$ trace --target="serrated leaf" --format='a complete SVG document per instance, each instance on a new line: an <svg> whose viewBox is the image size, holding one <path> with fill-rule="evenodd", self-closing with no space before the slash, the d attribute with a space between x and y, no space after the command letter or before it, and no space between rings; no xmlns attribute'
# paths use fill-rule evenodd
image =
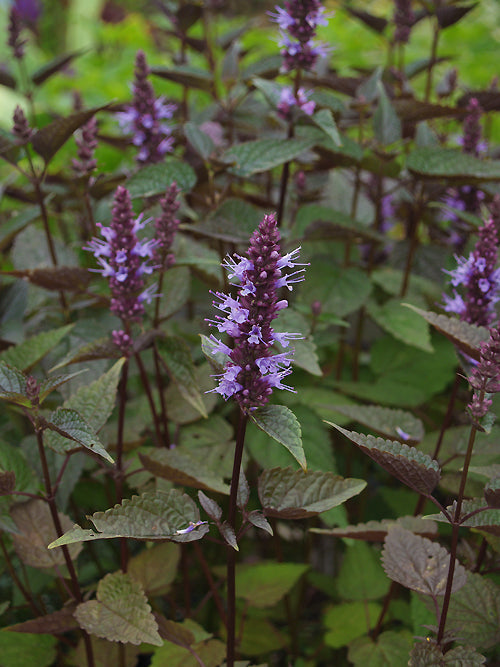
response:
<svg viewBox="0 0 500 667"><path fill-rule="evenodd" d="M441 333L445 335L460 351L479 362L479 348L481 343L489 340L489 333L486 327L480 327L458 319L441 314L437 314L431 311L425 311L409 304L405 305L417 313L433 326Z"/></svg>
<svg viewBox="0 0 500 667"><path fill-rule="evenodd" d="M195 124L191 122L187 122L184 126L184 132L187 139L196 152L205 160L208 160L210 156L215 151L215 145L212 139Z"/></svg>
<svg viewBox="0 0 500 667"><path fill-rule="evenodd" d="M485 181L500 181L500 161L488 161L480 159L456 149L445 149L436 147L426 146L414 149L408 156L406 164L408 170L414 174L427 178L443 178L459 180L466 179L468 184L479 183Z"/></svg>
<svg viewBox="0 0 500 667"><path fill-rule="evenodd" d="M406 411L398 409L387 408L375 405L333 405L332 409L373 430L382 436L386 436L392 439L398 439L407 443L416 443L422 440L424 433L424 429L422 421Z"/></svg>
<svg viewBox="0 0 500 667"><path fill-rule="evenodd" d="M76 351L70 351L64 359L50 369L51 372L69 364L102 359L117 359L121 357L121 353L118 347L112 341L109 337L103 337L84 345Z"/></svg>
<svg viewBox="0 0 500 667"><path fill-rule="evenodd" d="M367 633L367 631L375 626L381 610L380 605L374 602L349 602L338 605L329 608L324 615L323 620L326 630L324 638L325 644L332 648L338 648L348 645L353 640Z"/></svg>
<svg viewBox="0 0 500 667"><path fill-rule="evenodd" d="M170 375L177 385L179 391L184 398L204 417L208 417L199 388L195 373L195 368L188 345L179 337L167 336L169 337L159 338L156 343L159 354L162 361Z"/></svg>
<svg viewBox="0 0 500 667"><path fill-rule="evenodd" d="M429 328L424 320L402 304L399 299L391 299L380 306L373 302L368 304L368 312L378 325L393 336L406 344L428 352L432 352L433 348L431 344Z"/></svg>
<svg viewBox="0 0 500 667"><path fill-rule="evenodd" d="M402 129L401 122L385 91L385 89L381 81L377 81L378 100L378 104L373 116L374 135L382 145L389 145L401 139L402 133Z"/></svg>
<svg viewBox="0 0 500 667"><path fill-rule="evenodd" d="M450 560L450 556L447 550L436 543L415 534L399 526L393 526L389 530L385 540L382 556L382 561L385 572L393 580L412 590L434 597L444 595L446 586ZM467 570L456 560L452 592L457 592L467 582Z"/></svg>
<svg viewBox="0 0 500 667"><path fill-rule="evenodd" d="M30 406L31 402L26 393L26 376L20 371L0 360L0 398L13 403L24 406Z"/></svg>
<svg viewBox="0 0 500 667"><path fill-rule="evenodd" d="M74 132L94 116L97 111L104 109L106 105L78 112L64 118L60 118L47 125L36 132L31 139L32 146L37 153L48 163Z"/></svg>
<svg viewBox="0 0 500 667"><path fill-rule="evenodd" d="M414 645L410 653L410 658L408 664L409 667L478 667L485 663L485 657L476 652L475 649L469 646L460 646L450 650L443 654L437 645L431 642L428 641L424 642L419 642Z"/></svg>
<svg viewBox="0 0 500 667"><path fill-rule="evenodd" d="M164 195L166 190L175 181L180 190L186 192L191 190L195 184L197 179L196 174L189 164L174 157L169 156L160 163L156 164L148 165L142 168L127 181L127 188L129 191L132 199L140 197L150 197L156 195Z"/></svg>
<svg viewBox="0 0 500 667"><path fill-rule="evenodd" d="M48 505L44 501L32 499L26 502L17 504L11 508L10 514L19 532L12 536L14 547L20 559L27 565L37 568L50 568L54 566L64 566L66 561L62 552L52 552L47 549L48 543L58 537ZM59 512L59 518L64 531L72 525L70 519ZM70 554L74 561L81 550L81 545L71 545Z"/></svg>
<svg viewBox="0 0 500 667"><path fill-rule="evenodd" d="M480 649L487 649L497 645L500 641L500 587L493 581L478 574L469 573L466 585L452 596L447 618L447 629L457 633L464 643L469 643Z"/></svg>
<svg viewBox="0 0 500 667"><path fill-rule="evenodd" d="M485 500L480 498L478 499L463 500L461 508L460 525L466 527L476 528L488 533L500 536L500 509L489 509L473 514L473 516L463 519L468 514L474 512L485 507ZM441 512L437 514L429 515L426 518L440 522L449 523L445 515ZM456 503L447 507L448 513L454 516L456 508Z"/></svg>
<svg viewBox="0 0 500 667"><path fill-rule="evenodd" d="M213 491L224 494L229 495L229 486L225 484L221 476L214 471L207 468L205 461L196 456L195 452L180 448L166 449L162 448L151 452L149 455L139 454L139 458L144 467L156 476L169 480L176 484L209 491Z"/></svg>
<svg viewBox="0 0 500 667"><path fill-rule="evenodd" d="M27 372L49 352L70 332L74 325L71 324L60 328L38 334L6 350L0 354L0 360L10 365Z"/></svg>
<svg viewBox="0 0 500 667"><path fill-rule="evenodd" d="M236 594L238 598L242 598L252 606L260 608L272 607L289 592L304 573L309 569L309 565L293 563L259 563L248 566L238 567L236 573Z"/></svg>
<svg viewBox="0 0 500 667"><path fill-rule="evenodd" d="M341 143L341 139L332 113L330 109L322 109L313 114L311 119L335 144L340 145Z"/></svg>
<svg viewBox="0 0 500 667"><path fill-rule="evenodd" d="M330 472L294 470L289 467L266 470L259 476L258 489L259 495L264 511L267 516L295 519L304 518L316 515L339 505L360 492L365 488L366 484L363 480L345 479Z"/></svg>
<svg viewBox="0 0 500 667"><path fill-rule="evenodd" d="M126 573L122 572L116 572L105 576L98 584L96 599L79 604L75 612L75 616L80 626L90 634L112 641L118 641L137 645L143 642L159 646L164 643L158 633L158 627L150 608L143 590L139 583Z"/></svg>
<svg viewBox="0 0 500 667"><path fill-rule="evenodd" d="M199 521L199 511L193 500L175 488L167 492L162 491L150 492L124 500L122 504L103 512L98 512L87 518L95 525L95 530L82 529L78 524L48 546L52 548L76 542L121 537L149 540L171 540L177 542L186 542L200 539L210 528L205 524L195 526L193 530L186 533L179 533Z"/></svg>
<svg viewBox="0 0 500 667"><path fill-rule="evenodd" d="M50 393L59 387L71 380L85 371L83 368L82 370L67 374L47 378L40 383L38 397L40 405Z"/></svg>
<svg viewBox="0 0 500 667"><path fill-rule="evenodd" d="M439 464L429 456L412 447L393 440L386 440L344 429L330 422L325 422L335 428L358 446L363 451L391 474L405 484L419 493L430 494L440 480L440 471Z"/></svg>
<svg viewBox="0 0 500 667"><path fill-rule="evenodd" d="M70 443L74 442L95 453L102 457L110 463L115 463L102 444L92 428L82 416L75 410L61 407L51 414L50 417L44 420L45 427L55 432L71 442L61 442L54 445L54 441L47 437L47 444L55 448L57 447L56 451L60 451L59 447L64 451L68 451L76 447Z"/></svg>
<svg viewBox="0 0 500 667"><path fill-rule="evenodd" d="M226 162L231 164L230 171L240 177L247 177L273 168L295 159L301 153L314 145L314 141L307 139L261 139L234 145L225 151L221 158Z"/></svg>
<svg viewBox="0 0 500 667"><path fill-rule="evenodd" d="M197 234L231 243L241 242L247 244L249 239L261 220L263 211L250 203L240 199L229 198L224 200L220 206L203 222L192 227L193 231Z"/></svg>
<svg viewBox="0 0 500 667"><path fill-rule="evenodd" d="M29 492L33 493L37 491L39 487L39 483L35 476L31 467L29 467L26 457L19 446L14 446L0 440L0 470L11 472L14 474L16 491Z"/></svg>
<svg viewBox="0 0 500 667"><path fill-rule="evenodd" d="M311 532L368 541L376 541L383 542L391 526L398 525L414 533L431 538L437 536L438 531L436 523L428 519L424 519L420 517L407 516L394 519L384 519L380 521L371 521L349 526L323 529L321 528L310 528Z"/></svg>
<svg viewBox="0 0 500 667"><path fill-rule="evenodd" d="M307 465L302 445L301 432L300 424L291 410L284 406L278 405L268 405L250 414L251 419L255 422L258 427L278 442L287 448L304 470L306 469Z"/></svg>

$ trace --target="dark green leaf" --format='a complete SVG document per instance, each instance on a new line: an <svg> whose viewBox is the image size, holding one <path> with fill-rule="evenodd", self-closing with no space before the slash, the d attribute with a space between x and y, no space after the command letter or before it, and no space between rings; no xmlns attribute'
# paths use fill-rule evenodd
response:
<svg viewBox="0 0 500 667"><path fill-rule="evenodd" d="M70 443L75 443L99 455L109 462L114 463L113 459L106 450L95 433L94 430L82 416L75 410L61 407L51 414L49 418L44 421L45 427L55 432L70 441L61 445L62 451L68 451L76 447ZM55 447L52 441L48 440L48 444Z"/></svg>
<svg viewBox="0 0 500 667"><path fill-rule="evenodd" d="M196 174L189 164L174 157L168 155L161 163L148 165L142 168L128 180L126 185L129 190L132 199L142 197L150 197L156 195L164 195L167 190L175 180L180 190L186 192L191 190L195 184L197 179Z"/></svg>
<svg viewBox="0 0 500 667"><path fill-rule="evenodd" d="M321 109L312 115L312 120L336 145L340 145L342 142L334 119L332 113L329 109Z"/></svg>
<svg viewBox="0 0 500 667"><path fill-rule="evenodd" d="M429 328L425 321L414 312L409 309L397 299L392 299L380 306L373 301L368 304L368 311L370 315L379 326L396 338L402 341L406 344L431 353L433 350L430 340Z"/></svg>
<svg viewBox="0 0 500 667"><path fill-rule="evenodd" d="M74 59L84 52L81 51L58 55L49 62L39 68L32 74L31 79L36 86L40 85L54 74L60 71Z"/></svg>
<svg viewBox="0 0 500 667"><path fill-rule="evenodd" d="M374 133L376 138L382 145L386 146L400 140L402 136L402 129L401 122L385 91L383 84L379 80L378 85L378 104L373 117Z"/></svg>
<svg viewBox="0 0 500 667"><path fill-rule="evenodd" d="M300 425L292 411L285 406L277 405L268 405L250 414L251 419L256 423L258 427L289 450L304 470L307 466L302 444L301 431Z"/></svg>
<svg viewBox="0 0 500 667"><path fill-rule="evenodd" d="M0 633L0 652L2 663L2 667L49 667L54 664L57 655L56 638L50 635L24 634L21 639L17 632L13 632L3 629Z"/></svg>
<svg viewBox="0 0 500 667"><path fill-rule="evenodd" d="M472 184L484 181L500 181L500 161L488 161L480 159L455 149L446 149L428 146L415 149L409 154L406 165L409 171L418 176L429 178L466 179L468 183Z"/></svg>
<svg viewBox="0 0 500 667"><path fill-rule="evenodd" d="M205 160L208 160L210 156L214 151L215 145L212 139L196 125L191 122L189 122L184 125L184 132L187 139L196 152Z"/></svg>
<svg viewBox="0 0 500 667"><path fill-rule="evenodd" d="M0 361L1 361L27 372L47 354L70 332L74 325L71 324L66 326L40 333L5 351L0 354Z"/></svg>
<svg viewBox="0 0 500 667"><path fill-rule="evenodd" d="M436 523L428 519L423 519L419 517L406 516L395 519L383 519L379 521L374 520L350 526L323 529L319 528L311 528L312 532L369 541L376 541L383 542L391 526L398 525L414 533L430 538L436 537L438 532Z"/></svg>
<svg viewBox="0 0 500 667"><path fill-rule="evenodd" d="M385 595L388 591L390 583L384 572L380 562L380 556L370 546L363 542L357 542L348 547L337 578L337 592L343 600L375 600Z"/></svg>
<svg viewBox="0 0 500 667"><path fill-rule="evenodd" d="M373 430L382 436L388 437L392 440L399 440L411 445L418 442L424 437L424 429L422 421L408 412L398 409L387 408L375 405L334 405L332 409Z"/></svg>
<svg viewBox="0 0 500 667"><path fill-rule="evenodd" d="M212 73L205 70L189 66L178 66L174 68L154 67L151 68L151 73L161 78L169 80L187 87L203 90L209 92L213 89L214 83Z"/></svg>
<svg viewBox="0 0 500 667"><path fill-rule="evenodd" d="M379 604L374 602L349 602L330 607L326 612L323 620L326 631L324 638L325 644L332 648L338 648L349 645L356 638L366 634L368 630L375 626L380 613L381 608Z"/></svg>
<svg viewBox="0 0 500 667"><path fill-rule="evenodd" d="M3 361L0 361L0 398L18 405L26 406L30 406L31 402L26 395L26 377L22 372L15 368L10 366Z"/></svg>
<svg viewBox="0 0 500 667"><path fill-rule="evenodd" d="M304 151L313 146L314 142L308 139L261 139L234 145L225 152L222 157L224 161L231 164L231 172L240 177L247 177L253 174L269 170L294 159Z"/></svg>
<svg viewBox="0 0 500 667"><path fill-rule="evenodd" d="M184 398L205 418L208 416L201 395L195 373L195 368L188 345L179 337L167 336L169 337L158 338L156 342L160 357L169 374L176 384L179 391Z"/></svg>

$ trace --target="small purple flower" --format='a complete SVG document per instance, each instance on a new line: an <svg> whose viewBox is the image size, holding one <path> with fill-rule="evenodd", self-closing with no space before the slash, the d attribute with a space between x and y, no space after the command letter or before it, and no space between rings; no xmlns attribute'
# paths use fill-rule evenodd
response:
<svg viewBox="0 0 500 667"><path fill-rule="evenodd" d="M72 160L72 166L77 176L83 177L90 175L97 165L97 161L94 157L94 152L98 145L97 138L97 122L94 116L81 127L81 136L74 138L78 148L78 158Z"/></svg>
<svg viewBox="0 0 500 667"><path fill-rule="evenodd" d="M150 303L152 298L157 296L154 292L154 287L145 288L143 276L152 273L154 267L149 264L149 260L153 259L157 244L156 240L139 240L137 234L150 220L144 220L142 214L135 220L129 192L126 188L119 186L115 194L111 226L105 227L98 225L105 240L93 238L85 249L93 252L101 269L92 269L108 279L111 292L111 311L123 320L128 331L128 323L140 321L144 312L144 302ZM119 336L115 342L120 343Z"/></svg>
<svg viewBox="0 0 500 667"><path fill-rule="evenodd" d="M274 388L294 391L292 387L283 384L282 380L291 373L291 352L273 353L273 346L276 341L286 348L290 340L303 338L300 333L276 333L271 325L280 310L287 307L287 301L278 299L278 290L285 285L291 290L291 285L302 280L305 269L300 268L290 274L284 273L286 269L304 265L298 263L299 249L281 256L279 242L280 238L275 215L266 215L253 235L245 258L239 255L226 258L222 265L228 270L230 278L237 278L239 295L235 298L216 291L214 306L225 313L225 317L217 316L215 320L208 320L211 326L216 326L220 332L226 332L235 340L233 349L221 342L214 336L209 337L217 344L213 352L223 352L228 358L224 371L219 377L217 386L213 391L221 394L226 399L233 396L243 410L251 411L266 404Z"/></svg>
<svg viewBox="0 0 500 667"><path fill-rule="evenodd" d="M133 105L128 107L125 111L117 114L120 126L125 132L132 134L132 142L139 150L136 159L141 164L161 162L165 154L172 151L174 142L169 124L164 121L172 118L176 105L165 103L163 97L155 98L153 87L147 78L150 71L147 65L145 55L141 50L137 52L135 67L135 79L133 89L134 96Z"/></svg>
<svg viewBox="0 0 500 667"><path fill-rule="evenodd" d="M473 251L467 258L455 256L457 263L457 268L452 271L446 271L451 277L450 281L453 287L463 286L464 290L463 296L453 289L453 298L443 294L444 302L444 309L448 312L454 312L458 314L461 320L481 326L488 326L496 319L495 304L500 300L500 269L496 269L498 240L495 223L491 220L479 229L479 238Z"/></svg>
<svg viewBox="0 0 500 667"><path fill-rule="evenodd" d="M13 116L13 123L12 132L19 142L24 144L28 142L33 134L33 131L30 127L27 119L24 112L20 106L16 106Z"/></svg>
<svg viewBox="0 0 500 667"><path fill-rule="evenodd" d="M272 20L278 24L281 35L279 45L283 48L281 52L284 60L283 69L289 71L296 69L302 69L309 70L313 68L318 58L326 56L328 51L324 45L314 41L318 25L327 25L327 19L331 15L327 15L319 0L286 0L283 8L276 6L274 12L268 12Z"/></svg>
<svg viewBox="0 0 500 667"><path fill-rule="evenodd" d="M294 107L295 108L301 109L305 114L311 116L314 112L316 105L314 101L308 99L309 94L303 88L299 88L295 96L291 87L285 87L281 89L280 97L280 101L277 106L278 115L285 120L290 120L292 117Z"/></svg>

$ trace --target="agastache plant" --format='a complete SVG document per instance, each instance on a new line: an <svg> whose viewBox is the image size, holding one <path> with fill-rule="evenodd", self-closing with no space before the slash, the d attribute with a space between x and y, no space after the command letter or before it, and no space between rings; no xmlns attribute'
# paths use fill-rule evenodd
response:
<svg viewBox="0 0 500 667"><path fill-rule="evenodd" d="M166 154L173 150L174 140L171 134L171 126L164 121L171 119L176 108L175 104L166 104L163 97L155 97L154 89L147 78L150 72L145 55L141 50L137 52L135 66L135 78L133 88L133 105L128 107L125 111L117 114L121 128L126 132L132 134L132 142L139 150L135 160L141 164L150 164L160 162Z"/></svg>
<svg viewBox="0 0 500 667"><path fill-rule="evenodd" d="M304 280L303 267L287 274L286 269L305 265L298 264L299 249L281 256L279 244L279 235L275 216L271 214L265 217L252 237L246 258L238 255L226 259L223 265L229 272L229 278L236 278L239 282L237 299L216 291L213 305L225 314L209 322L235 340L233 349L212 335L212 341L216 343L215 351L226 353L229 360L215 390L226 398L234 397L244 411L252 411L267 404L274 388L294 391L287 385L283 384L283 379L290 374L291 352L273 353L273 345L277 342L284 348L288 346L290 340L303 337L297 333L279 333L274 331L271 324L281 310L287 307L287 301L278 298L279 288L286 287L291 290L293 284Z"/></svg>

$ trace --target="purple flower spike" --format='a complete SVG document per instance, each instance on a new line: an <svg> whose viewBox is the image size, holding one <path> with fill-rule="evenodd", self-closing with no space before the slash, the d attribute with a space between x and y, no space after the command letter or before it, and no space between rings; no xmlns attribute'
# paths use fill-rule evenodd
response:
<svg viewBox="0 0 500 667"><path fill-rule="evenodd" d="M490 329L490 339L486 342L482 343L480 349L480 359L479 363L473 370L469 378L469 382L474 390L473 398L471 402L468 406L470 413L475 421L478 421L487 414L492 402L488 395L500 392L500 331L497 329Z"/></svg>
<svg viewBox="0 0 500 667"><path fill-rule="evenodd" d="M281 381L291 373L290 363L293 351L276 353L272 349L275 341L287 348L289 340L299 339L303 337L300 333L276 333L271 325L281 309L287 307L287 301L278 299L278 291L282 285L292 289L291 284L303 280L303 267L288 274L284 270L304 265L298 263L299 249L285 255L281 254L279 243L280 238L275 215L266 215L253 235L245 258L239 255L226 258L222 265L229 273L229 278L237 278L239 294L236 299L217 291L214 306L226 314L208 322L212 326L216 326L220 332L227 332L234 340L234 349L230 348L212 335L211 340L217 344L213 352L224 352L229 359L214 391L221 394L226 399L233 396L243 410L251 411L266 404L274 388L295 391L291 387Z"/></svg>
<svg viewBox="0 0 500 667"><path fill-rule="evenodd" d="M89 176L98 164L94 157L94 152L98 145L97 138L97 122L94 116L89 121L82 126L81 131L81 135L75 139L78 149L78 158L72 160L72 166L77 176Z"/></svg>
<svg viewBox="0 0 500 667"><path fill-rule="evenodd" d="M126 132L132 134L132 142L139 150L136 159L139 163L144 164L158 163L162 160L165 154L172 151L174 142L169 124L163 121L171 119L177 105L165 104L163 97L155 98L153 87L147 78L150 71L146 61L145 54L141 51L137 52L135 67L135 79L133 89L134 96L133 105L128 107L126 111L117 113L120 126Z"/></svg>
<svg viewBox="0 0 500 667"><path fill-rule="evenodd" d="M169 252L179 225L181 221L175 217L180 205L177 199L180 191L175 182L167 189L165 197L160 200L160 204L162 211L162 215L155 219L156 237L158 244L156 251L155 259L161 267L168 270L175 262L175 258L173 254Z"/></svg>
<svg viewBox="0 0 500 667"><path fill-rule="evenodd" d="M9 13L8 36L8 46L11 48L13 57L20 60L24 57L24 47L26 40L21 39L21 32L23 27L23 22L22 17L16 5L12 5Z"/></svg>
<svg viewBox="0 0 500 667"><path fill-rule="evenodd" d="M115 194L111 226L105 227L98 225L105 240L93 239L85 249L93 252L101 268L93 270L108 278L111 292L111 311L119 317L127 324L140 321L144 312L144 302L149 303L155 295L152 288L144 288L144 275L152 273L153 267L147 262L153 258L157 244L156 240L140 241L137 236L137 231L143 228L148 221L143 219L142 214L135 220L129 192L126 188L119 186ZM115 342L120 345L123 341L121 332L115 335Z"/></svg>
<svg viewBox="0 0 500 667"><path fill-rule="evenodd" d="M319 57L324 57L328 51L325 46L314 41L317 26L327 24L328 17L319 0L288 0L284 2L285 8L275 7L275 12L269 12L272 20L278 24L281 35L279 45L283 48L281 52L284 60L283 69L289 71L300 68L311 71Z"/></svg>

